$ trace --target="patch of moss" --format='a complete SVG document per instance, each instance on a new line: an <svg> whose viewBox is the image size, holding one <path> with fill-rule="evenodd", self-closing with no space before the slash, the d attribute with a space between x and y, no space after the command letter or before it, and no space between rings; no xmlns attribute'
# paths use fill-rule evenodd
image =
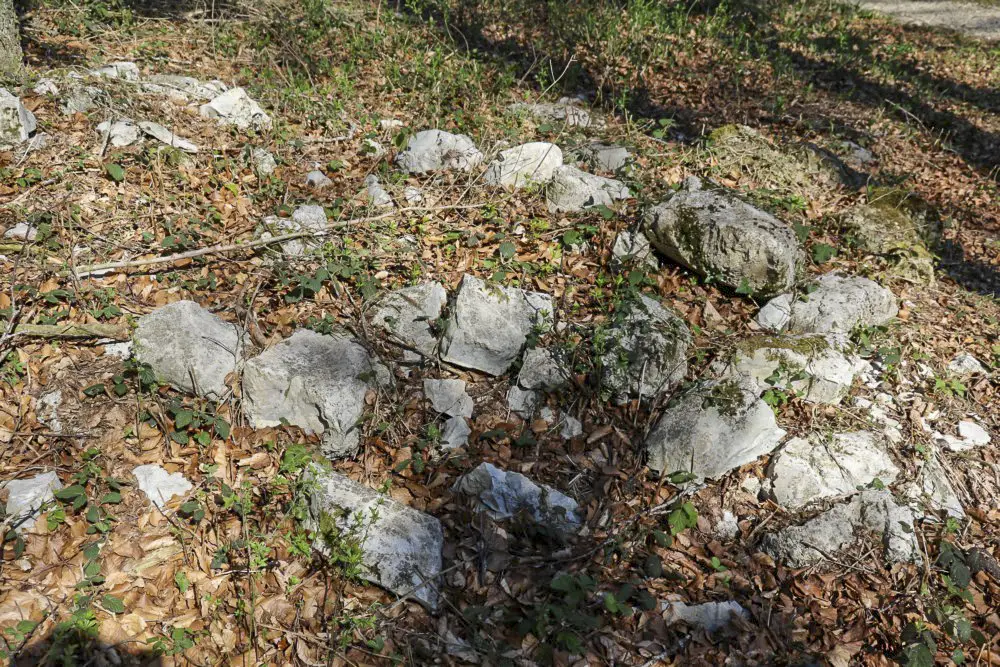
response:
<svg viewBox="0 0 1000 667"><path fill-rule="evenodd" d="M715 407L719 414L728 417L735 417L743 410L745 402L744 395L744 390L736 380L723 380L713 386L703 402L703 407Z"/></svg>
<svg viewBox="0 0 1000 667"><path fill-rule="evenodd" d="M760 335L745 339L737 343L736 347L739 351L751 356L758 350L767 349L773 349L786 350L806 356L813 356L829 349L829 343L823 335L792 336L770 335Z"/></svg>

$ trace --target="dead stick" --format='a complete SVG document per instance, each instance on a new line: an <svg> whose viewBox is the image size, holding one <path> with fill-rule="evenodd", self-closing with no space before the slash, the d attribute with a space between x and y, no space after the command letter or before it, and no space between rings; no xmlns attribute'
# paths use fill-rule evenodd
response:
<svg viewBox="0 0 1000 667"><path fill-rule="evenodd" d="M119 341L124 341L130 339L130 334L127 328L119 327L113 325L94 323L88 324L64 324L56 325L22 324L16 325L11 333L12 337L20 336L46 338L94 338L111 339Z"/></svg>
<svg viewBox="0 0 1000 667"><path fill-rule="evenodd" d="M114 271L121 269L132 268L161 264L168 264L187 259L239 250L253 249L291 240L309 237L319 238L335 232L349 224L377 221L412 211L432 211L475 208L480 208L485 205L461 205L459 206L446 206L434 208L418 207L403 208L375 216L356 218L336 223L324 230L295 232L249 242L213 246L165 256L135 260L104 263L80 267L76 272L76 277L85 277L95 273Z"/></svg>

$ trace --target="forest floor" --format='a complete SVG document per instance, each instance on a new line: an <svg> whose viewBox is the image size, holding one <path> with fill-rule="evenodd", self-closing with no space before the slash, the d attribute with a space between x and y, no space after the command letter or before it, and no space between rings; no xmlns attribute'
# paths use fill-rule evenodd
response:
<svg viewBox="0 0 1000 667"><path fill-rule="evenodd" d="M361 451L334 469L440 519L445 530L445 606L436 614L362 581L349 553L332 562L313 552L302 518L301 473L317 442L293 427L251 430L234 399L218 404L146 383L139 367L114 355L107 341L41 339L6 331L0 349L0 481L52 471L84 491L66 495L28 532L4 540L0 571L0 647L14 664L114 664L108 649L141 664L509 664L608 665L1000 664L1000 581L987 571L963 574L940 555L983 550L1000 558L1000 375L1000 47L889 20L833 2L531 2L267 2L246 6L81 1L44 3L24 16L28 80L5 84L31 108L48 140L42 147L0 152L0 229L28 221L39 231L33 242L1 241L0 312L21 324L103 324L127 332L141 316L184 297L246 327L263 348L304 326L324 333L345 326L387 360L395 353L365 325L371 304L388 289L432 279L453 290L465 273L553 295L576 330L605 322L618 305L642 290L684 317L693 333L688 382L754 332L758 303L663 260L660 270L621 275L610 263L612 241L688 175L704 176L742 192L804 233L809 275L836 270L873 277L893 291L902 309L893 324L859 333L857 350L878 369L839 406L815 406L791 395L774 402L778 423L792 435L871 427L871 413L853 399L883 400L906 438L893 452L906 480L934 448L932 431L954 432L958 420L975 419L993 435L992 445L942 457L967 514L960 522L929 514L917 526L922 562L887 566L875 539L816 567L788 569L759 550L761 536L802 517L748 492L744 481L764 479L767 457L704 486L681 488L648 472L640 445L667 400L612 404L582 376L577 391L548 399L579 417L585 433L567 442L543 422L526 423L510 413L497 379L435 365L403 378L394 392L369 395ZM394 170L392 157L412 133L429 127L465 133L484 150L543 139L567 148L598 140L630 146L637 162L625 179L635 198L579 215L550 214L538 190L498 194L463 175L419 180ZM143 74L179 74L244 86L274 120L267 132L227 130L168 97L142 94L128 81L101 80L97 106L85 113L64 114L57 96L31 92L40 77L64 78L115 61L135 61ZM490 531L450 487L481 460L524 473L579 500L588 528L565 545L520 522ZM889 186L942 224L931 280L893 272L893 258L858 251L839 230L837 214ZM332 220L355 221L313 253L283 262L264 252L235 251L81 276L82 265L150 259L259 237L262 218L319 202ZM854 186L781 181L752 161L728 161L712 150L711 133L729 123L754 127L778 150L808 142L842 158L856 178ZM440 374L466 379L477 405L469 445L439 456L419 380ZM95 128L102 121L124 117L154 120L200 146L193 156L154 145L109 147ZM712 634L664 621L659 601L733 601L749 614ZM591 129L535 123L506 111L515 102L551 101L579 93L604 125ZM195 489L160 511L132 486L130 470L147 462L184 473ZM385 215L367 203L363 182L375 173L395 197L409 185L422 188L427 204ZM963 382L946 369L960 352L975 356L989 371ZM273 175L259 175L248 152L265 147L279 162ZM57 430L39 398L61 391ZM318 167L333 184L318 193L303 182ZM719 536L724 510L738 519L736 535ZM676 517L684 506L698 515L689 525Z"/></svg>

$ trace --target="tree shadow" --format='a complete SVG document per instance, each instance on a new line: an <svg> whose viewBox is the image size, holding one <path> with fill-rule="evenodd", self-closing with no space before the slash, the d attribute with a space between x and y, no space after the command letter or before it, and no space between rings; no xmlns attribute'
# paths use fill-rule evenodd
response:
<svg viewBox="0 0 1000 667"><path fill-rule="evenodd" d="M57 626L48 636L40 640L29 639L25 648L13 655L9 664L13 667L109 667L160 667L164 662L159 654L146 648L146 644L135 640L128 640L113 644L100 641L92 633L77 627L66 629Z"/></svg>

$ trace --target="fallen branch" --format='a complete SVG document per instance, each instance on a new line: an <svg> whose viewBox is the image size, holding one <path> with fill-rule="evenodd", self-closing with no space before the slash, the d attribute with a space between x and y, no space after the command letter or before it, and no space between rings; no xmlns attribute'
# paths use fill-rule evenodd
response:
<svg viewBox="0 0 1000 667"><path fill-rule="evenodd" d="M19 336L45 338L97 338L124 341L130 339L130 332L125 328L107 324L93 323L91 324L62 324L56 325L22 324L16 325L10 334L13 338Z"/></svg>
<svg viewBox="0 0 1000 667"><path fill-rule="evenodd" d="M410 207L392 210L380 215L351 219L335 223L323 230L294 232L248 242L219 245L183 252L165 256L82 266L74 271L77 278L85 277L98 273L106 273L124 269L174 263L180 261L209 255L222 254L239 250L250 250L301 238L320 238L333 233L350 224L370 222L386 219L404 213L416 211L432 212L432 211L479 208L485 205L458 205L432 208L420 207Z"/></svg>

